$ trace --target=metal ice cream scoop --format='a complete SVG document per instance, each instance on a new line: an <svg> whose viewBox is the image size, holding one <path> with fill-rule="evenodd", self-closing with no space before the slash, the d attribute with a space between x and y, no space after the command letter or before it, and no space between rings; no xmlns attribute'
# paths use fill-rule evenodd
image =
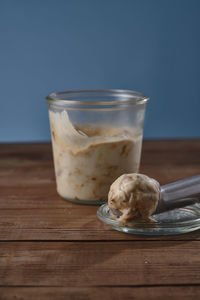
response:
<svg viewBox="0 0 200 300"><path fill-rule="evenodd" d="M157 207L154 213L155 214L156 214L169 210L186 206L191 205L198 202L200 203L200 175L197 175L186 179L177 181L160 187L160 199L159 199Z"/></svg>

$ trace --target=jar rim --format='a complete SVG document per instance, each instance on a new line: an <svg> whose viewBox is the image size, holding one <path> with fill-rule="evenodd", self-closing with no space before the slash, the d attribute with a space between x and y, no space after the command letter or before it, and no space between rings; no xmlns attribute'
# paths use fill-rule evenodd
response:
<svg viewBox="0 0 200 300"><path fill-rule="evenodd" d="M137 105L139 104L143 104L149 101L149 97L140 92L137 92L132 90L110 89L95 89L93 90L78 90L66 91L54 92L48 95L45 99L49 104L62 105L70 105L77 106L79 105L84 106L84 105L93 107L98 106L98 107L105 106L111 106L129 104L133 104ZM99 98L110 98L110 101L99 101L98 97ZM83 101L84 97L88 101ZM89 97L89 102L88 100Z"/></svg>

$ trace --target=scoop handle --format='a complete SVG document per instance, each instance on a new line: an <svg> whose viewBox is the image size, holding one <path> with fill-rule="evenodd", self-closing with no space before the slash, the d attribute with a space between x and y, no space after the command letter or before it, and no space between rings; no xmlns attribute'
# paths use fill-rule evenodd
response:
<svg viewBox="0 0 200 300"><path fill-rule="evenodd" d="M181 180L168 184L161 186L160 189L161 194L157 209L156 208L156 213L160 213L160 212L184 206L193 204L197 202L197 198L200 198L200 175L197 175L192 177Z"/></svg>

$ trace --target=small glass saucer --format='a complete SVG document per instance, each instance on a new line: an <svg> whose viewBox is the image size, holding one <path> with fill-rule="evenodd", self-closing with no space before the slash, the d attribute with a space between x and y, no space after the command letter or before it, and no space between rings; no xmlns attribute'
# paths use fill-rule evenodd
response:
<svg viewBox="0 0 200 300"><path fill-rule="evenodd" d="M195 203L197 204L176 209L158 214L151 216L158 222L132 222L125 225L121 224L118 220L113 217L107 204L100 206L97 212L97 215L99 219L109 225L116 230L127 233L132 234L155 235L170 235L187 233L196 230L200 229L200 203Z"/></svg>

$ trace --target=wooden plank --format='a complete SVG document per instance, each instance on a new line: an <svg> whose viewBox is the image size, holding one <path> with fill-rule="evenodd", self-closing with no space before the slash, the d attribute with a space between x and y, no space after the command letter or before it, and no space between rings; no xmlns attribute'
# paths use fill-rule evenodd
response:
<svg viewBox="0 0 200 300"><path fill-rule="evenodd" d="M149 173L153 177L160 180L162 184L185 177L194 175L199 172L200 158L199 154L200 148L200 139L196 140L175 140L169 141L165 140L151 141L144 141L143 145L141 171ZM39 144L0 144L0 167L1 165L0 179L1 185L8 183L11 184L19 184L28 183L33 185L37 184L39 185L43 183L51 183L54 179L52 156L51 148L50 144ZM6 180L7 175L10 180Z"/></svg>
<svg viewBox="0 0 200 300"><path fill-rule="evenodd" d="M26 299L31 300L67 300L96 300L100 299L109 300L123 299L152 300L164 298L165 299L175 300L179 299L186 300L190 299L191 300L200 298L200 286L173 286L161 287L157 286L155 287L138 287L97 287L93 288L89 287L49 287L13 287L5 288L7 287L0 288L0 300L18 300L16 299L24 300Z"/></svg>
<svg viewBox="0 0 200 300"><path fill-rule="evenodd" d="M64 240L68 241L73 240L189 240L200 239L199 231L183 235L167 236L153 236L131 235L116 231L109 226L103 223L97 218L96 213L97 207L81 205L76 205L70 204L71 207L62 208L30 209L1 209L0 212L1 215L0 220L0 240Z"/></svg>
<svg viewBox="0 0 200 300"><path fill-rule="evenodd" d="M200 258L199 253L200 245L200 241L176 242L157 242L153 241L139 242L119 242L37 242L2 242L0 246L0 286L43 286L66 287L71 286L75 287L98 286L129 286L174 285L195 285L200 284Z"/></svg>
<svg viewBox="0 0 200 300"><path fill-rule="evenodd" d="M0 164L1 168L0 173L0 187L15 186L21 186L23 189L26 185L41 188L41 185L55 184L51 148L50 144L0 144ZM142 157L141 172L156 178L162 184L166 183L199 173L200 161L199 150L200 152L200 140L189 140L183 141L145 141L143 147Z"/></svg>
<svg viewBox="0 0 200 300"><path fill-rule="evenodd" d="M50 144L39 144L0 144L0 189L7 189L8 194L15 194L16 188L26 189L26 191L30 188L34 189L33 196L38 189L46 188L51 189L51 191L55 190L55 181L53 167L51 148ZM142 156L141 172L145 173L159 180L161 184L163 184L199 173L200 163L200 158L199 154L200 150L200 140L182 140L178 141L144 141ZM2 198L1 202L5 202ZM55 198L56 193L54 193Z"/></svg>
<svg viewBox="0 0 200 300"><path fill-rule="evenodd" d="M193 176L200 173L200 139L190 139L186 140L154 140L144 141L143 146L142 154L141 165L140 171L158 180L161 185L165 184L188 177Z"/></svg>

